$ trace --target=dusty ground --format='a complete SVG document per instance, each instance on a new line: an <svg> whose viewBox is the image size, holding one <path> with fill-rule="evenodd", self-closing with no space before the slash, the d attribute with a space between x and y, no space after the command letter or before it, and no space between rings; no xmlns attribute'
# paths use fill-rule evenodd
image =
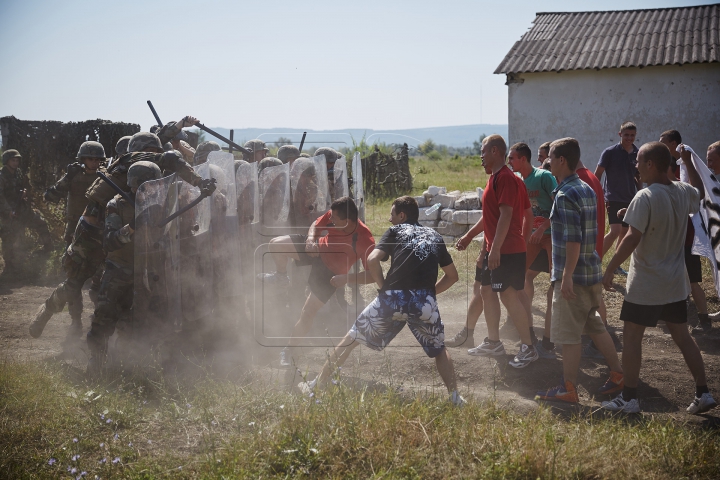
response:
<svg viewBox="0 0 720 480"><path fill-rule="evenodd" d="M24 361L62 361L74 366L79 373L83 370L88 357L83 337L67 339L66 334L70 319L66 311L54 316L40 339L32 339L27 329L38 307L52 291L54 280L46 280L30 285L0 277L0 342L4 359ZM562 374L561 360L540 360L519 371L506 365L520 345L511 336L503 339L508 356L499 360L468 356L464 348L450 349L462 394L477 399L493 398L500 402L522 410L536 407L535 392L555 385ZM720 426L720 409L700 417L687 416L684 411L693 397L694 384L680 353L667 333L660 328L647 329L643 352L643 363L639 392L644 415L668 415L685 421ZM392 388L444 394L442 384L432 361L426 357L406 328L382 354L362 347L356 349L343 369L342 378L345 383L376 388ZM283 344L283 339L254 341L247 335L237 349L231 349L218 363L227 363L220 371L227 372L253 368L279 387L288 382L287 371L277 368L279 348L260 345ZM332 320L318 323L311 334L317 347L305 348L300 367L310 378L319 370L331 345L345 332L353 320L352 312L345 318L335 314ZM582 359L580 379L581 401L586 411L594 410L604 398L594 398L592 393L605 381L608 371L602 360ZM720 394L720 325L716 324L713 335L696 337L704 356L710 388L717 398ZM447 337L451 337L464 326L468 298L451 299L441 295L439 299ZM536 294L534 302L534 322L538 337L542 333L544 302L541 294L547 287L547 275L543 274L536 281ZM610 325L616 329L617 335L622 340L621 323L618 319L623 294L605 292ZM296 318L288 312L279 324L265 325L257 331L276 334L290 328ZM710 280L704 283L712 313L720 308ZM92 305L85 290L84 327L87 332ZM474 337L479 343L486 335L482 316ZM564 412L576 411L573 407L557 406ZM696 320L694 304L690 308L692 320ZM624 279L619 279L621 290Z"/></svg>

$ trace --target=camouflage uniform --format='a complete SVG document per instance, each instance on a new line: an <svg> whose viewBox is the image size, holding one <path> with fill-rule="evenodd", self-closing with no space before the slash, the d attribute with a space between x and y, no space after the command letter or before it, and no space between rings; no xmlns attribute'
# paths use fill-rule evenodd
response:
<svg viewBox="0 0 720 480"><path fill-rule="evenodd" d="M114 333L117 322L122 319L130 319L133 296L133 271L134 247L131 233L123 227L134 223L135 211L134 206L118 194L107 205L103 243L104 249L108 252L105 263L105 271L102 278L98 301L92 322L91 328L87 335L88 347L95 362L102 361L106 355L108 338Z"/></svg>
<svg viewBox="0 0 720 480"><path fill-rule="evenodd" d="M253 152L251 155L243 152L243 159L251 163L259 161L266 157L269 150L266 145L262 140L257 139L253 139L246 142L243 146Z"/></svg>
<svg viewBox="0 0 720 480"><path fill-rule="evenodd" d="M0 172L0 220L3 224L0 228L0 239L2 243L3 257L5 261L5 271L17 271L21 269L23 260L15 251L19 243L24 237L26 228L33 230L38 234L44 250L50 250L52 246L52 238L44 218L30 206L30 185L28 177L18 167L13 173L8 166L4 165ZM12 158L22 158L16 150L8 150L2 154L2 159L4 164Z"/></svg>
<svg viewBox="0 0 720 480"><path fill-rule="evenodd" d="M180 178L194 186L200 185L203 180L184 159L181 153L172 150L162 153L133 151L119 157L107 169L109 178L123 190L129 191L127 184L127 172L131 165L139 161L148 161L157 164L164 175L177 173ZM84 214L93 217L102 218L104 207L117 193L107 183L100 179L96 179L85 194L89 202ZM182 130L174 122L170 122L158 131L157 136L161 144L167 142ZM132 137L142 135L151 135L147 133L141 132ZM130 144L132 148L132 139Z"/></svg>

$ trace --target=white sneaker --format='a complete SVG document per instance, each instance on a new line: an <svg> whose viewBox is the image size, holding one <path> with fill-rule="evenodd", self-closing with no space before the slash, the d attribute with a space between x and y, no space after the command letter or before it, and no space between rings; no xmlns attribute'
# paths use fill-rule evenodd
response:
<svg viewBox="0 0 720 480"><path fill-rule="evenodd" d="M449 399L452 404L457 407L462 407L467 403L463 397L456 391L458 390L454 390L451 394Z"/></svg>
<svg viewBox="0 0 720 480"><path fill-rule="evenodd" d="M716 401L713 398L710 393L703 393L700 398L696 397L686 410L690 414L700 414L708 411L716 407L717 405Z"/></svg>
<svg viewBox="0 0 720 480"><path fill-rule="evenodd" d="M314 395L314 388L316 387L317 383L317 378L314 379L314 380L306 382L299 382L298 387L302 393L304 395L309 397Z"/></svg>
<svg viewBox="0 0 720 480"><path fill-rule="evenodd" d="M490 341L489 337L485 337L483 343L473 348L468 349L468 354L474 356L500 356L505 355L505 350L502 341L494 342Z"/></svg>
<svg viewBox="0 0 720 480"><path fill-rule="evenodd" d="M273 272L271 273L262 273L257 275L258 279L267 284L271 285L275 285L283 287L285 286L289 286L290 281L288 275L285 273Z"/></svg>
<svg viewBox="0 0 720 480"><path fill-rule="evenodd" d="M640 411L639 401L636 399L632 399L626 402L623 398L622 393L621 393L611 401L604 401L601 405L603 409L615 412L634 413L639 413Z"/></svg>

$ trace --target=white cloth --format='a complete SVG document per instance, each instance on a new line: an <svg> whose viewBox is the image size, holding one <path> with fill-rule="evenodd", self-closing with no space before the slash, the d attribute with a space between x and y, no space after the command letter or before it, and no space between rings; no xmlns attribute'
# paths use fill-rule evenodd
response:
<svg viewBox="0 0 720 480"><path fill-rule="evenodd" d="M689 146L684 145L685 150L691 153L692 161L703 183L705 192L701 192L702 200L698 214L692 215L692 220L695 231L691 252L695 255L705 256L710 261L716 291L720 297L720 274L719 270L720 260L720 182L698 155ZM680 161L681 174L680 179L685 182L689 181L687 167ZM680 146L676 149L680 152ZM711 240L715 236L716 240Z"/></svg>

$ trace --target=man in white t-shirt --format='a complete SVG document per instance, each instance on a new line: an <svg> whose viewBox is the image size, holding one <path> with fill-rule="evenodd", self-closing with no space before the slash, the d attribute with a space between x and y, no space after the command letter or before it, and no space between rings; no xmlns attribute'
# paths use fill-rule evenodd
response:
<svg viewBox="0 0 720 480"><path fill-rule="evenodd" d="M691 290L684 259L684 243L689 215L699 210L700 194L697 188L682 182L673 182L668 173L672 157L667 146L659 142L651 142L642 146L638 153L638 169L641 179L648 186L635 194L623 218L630 227L610 262L603 277L603 283L606 290L612 291L614 272L632 253L632 258L627 283L627 290L619 318L624 321L622 366L624 371L624 389L617 398L601 404L604 409L632 413L640 412L637 391L641 362L642 340L646 327L656 327L658 320L664 320L674 341L680 349L696 383L695 398L687 409L688 413L695 414L706 412L717 405L708 390L704 364L699 348L688 331L686 299ZM702 183L693 168L695 179Z"/></svg>

